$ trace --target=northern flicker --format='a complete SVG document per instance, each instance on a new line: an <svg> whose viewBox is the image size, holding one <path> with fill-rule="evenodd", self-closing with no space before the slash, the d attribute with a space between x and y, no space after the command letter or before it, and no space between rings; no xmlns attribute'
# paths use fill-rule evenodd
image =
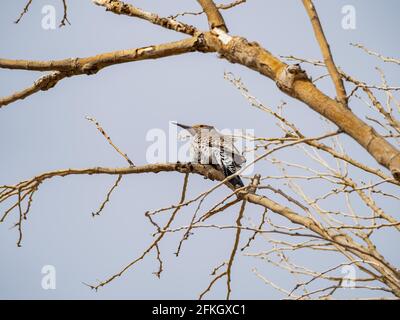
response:
<svg viewBox="0 0 400 320"><path fill-rule="evenodd" d="M237 172L247 160L242 156L234 145L233 137L228 136L220 133L212 126L202 124L198 125L189 126L177 123L174 124L188 131L191 135L190 154L191 161L194 163L209 164L216 166L224 173L225 177L227 177ZM238 176L234 176L228 181L233 185L237 187L243 187L244 185L240 177Z"/></svg>

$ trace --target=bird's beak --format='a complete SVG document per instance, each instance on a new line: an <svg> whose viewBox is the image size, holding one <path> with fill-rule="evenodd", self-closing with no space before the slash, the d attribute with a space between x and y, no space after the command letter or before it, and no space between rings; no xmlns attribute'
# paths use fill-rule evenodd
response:
<svg viewBox="0 0 400 320"><path fill-rule="evenodd" d="M188 130L192 128L189 126L174 122L171 122L174 124L182 128Z"/></svg>

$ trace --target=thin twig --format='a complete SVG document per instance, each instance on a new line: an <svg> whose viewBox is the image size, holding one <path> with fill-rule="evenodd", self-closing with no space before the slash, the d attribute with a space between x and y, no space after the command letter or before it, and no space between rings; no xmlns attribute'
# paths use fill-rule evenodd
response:
<svg viewBox="0 0 400 320"><path fill-rule="evenodd" d="M67 22L70 26L71 25L70 21L68 19L67 12L68 10L66 0L62 0L64 11L63 17L61 21L59 26L60 28L64 26Z"/></svg>
<svg viewBox="0 0 400 320"><path fill-rule="evenodd" d="M235 239L234 243L229 260L227 264L226 277L227 275L227 292L226 299L228 300L230 299L231 291L231 272L233 263L235 258L239 243L240 239L241 232L241 228L240 228L242 225L241 221L243 217L245 208L246 206L246 201L244 200L243 199L242 204L236 222L236 224L238 227L236 231Z"/></svg>
<svg viewBox="0 0 400 320"><path fill-rule="evenodd" d="M246 2L246 0L237 0L227 4L221 4L217 5L217 7L218 9L227 10ZM195 16L204 14L205 12L203 9L202 11L194 12L186 12L178 13L174 15L169 16L169 18L174 19L175 19L180 16L190 15L194 15Z"/></svg>
<svg viewBox="0 0 400 320"><path fill-rule="evenodd" d="M134 164L129 158L126 153L124 153L113 143L111 139L104 130L96 119L86 116L86 119L94 123L96 127L99 131L106 139L111 146L127 161L130 166L134 166Z"/></svg>
<svg viewBox="0 0 400 320"><path fill-rule="evenodd" d="M115 182L111 188L108 192L105 199L104 200L101 204L99 208L96 212L92 212L92 216L95 217L95 216L99 216L102 211L104 208L106 204L106 203L110 201L110 197L115 188L117 188L118 185L122 178L122 175L119 175L116 180Z"/></svg>
<svg viewBox="0 0 400 320"><path fill-rule="evenodd" d="M33 0L29 0L26 4L23 10L20 14L20 15L16 21L13 22L16 24L18 24L22 18L28 11L31 4Z"/></svg>

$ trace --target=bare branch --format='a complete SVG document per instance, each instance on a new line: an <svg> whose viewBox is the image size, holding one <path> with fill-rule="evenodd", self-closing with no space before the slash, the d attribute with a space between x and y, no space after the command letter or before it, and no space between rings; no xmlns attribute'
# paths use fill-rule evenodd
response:
<svg viewBox="0 0 400 320"><path fill-rule="evenodd" d="M226 277L227 275L227 292L226 299L228 300L230 299L231 291L231 271L234 260L238 247L240 239L241 229L240 227L242 226L241 221L243 217L246 204L246 201L242 201L242 204L236 221L237 229L234 243L231 254L229 260L227 264Z"/></svg>
<svg viewBox="0 0 400 320"><path fill-rule="evenodd" d="M217 5L217 7L218 9L227 10L235 7L246 2L246 0L237 0L227 4L221 4ZM196 15L194 16L201 15L206 12L203 9L202 11L194 12L184 12L173 15L170 16L171 19L175 19L180 16L191 15Z"/></svg>
<svg viewBox="0 0 400 320"><path fill-rule="evenodd" d="M378 57L380 59L385 62L394 63L400 65L400 59L397 59L384 56L383 55L368 49L364 46L360 44L349 43L353 46L359 48L363 50L370 55Z"/></svg>
<svg viewBox="0 0 400 320"><path fill-rule="evenodd" d="M0 108L3 106L24 98L41 90L47 90L55 86L61 80L66 77L85 74L90 75L94 74L106 67L117 64L150 59L155 59L182 54L198 50L201 50L202 45L198 37L191 38L169 43L127 50L123 50L100 54L95 56L84 58L67 59L54 61L40 61L18 60L0 59L0 68L15 69L37 71L56 71L39 79L30 87L22 91L13 94L7 97L0 99Z"/></svg>
<svg viewBox="0 0 400 320"><path fill-rule="evenodd" d="M150 22L156 25L179 32L190 35L194 35L198 32L196 28L192 26L175 20L171 18L166 18L160 17L156 14L145 11L134 6L117 0L92 0L94 4L105 7L109 11L110 11L116 14L121 14L139 18Z"/></svg>
<svg viewBox="0 0 400 320"><path fill-rule="evenodd" d="M178 206L174 211L166 224L162 229L160 234L144 252L137 258L131 262L120 271L112 276L96 285L90 285L88 286L97 291L101 287L102 287L111 282L118 277L122 276L125 272L138 262L144 258L153 248L156 248L157 256L157 260L159 263L159 270L155 274L159 279L163 269L163 265L160 257L160 253L158 245L166 233L163 231L168 229L174 220L180 208ZM182 190L181 198L180 202L183 202L185 199L188 182L188 177L190 176L186 173L184 178L184 182Z"/></svg>
<svg viewBox="0 0 400 320"><path fill-rule="evenodd" d="M68 12L67 1L68 0L62 0L62 4L64 9L63 17L61 21L59 26L60 28L66 25L66 23L71 24L68 19L67 10ZM18 18L14 23L18 24L23 17L28 11L31 4L33 0L29 0L26 4L23 10Z"/></svg>
<svg viewBox="0 0 400 320"><path fill-rule="evenodd" d="M200 294L199 299L200 301L203 298L206 293L210 291L213 286L217 281L218 280L225 276L226 275L226 271L216 276L215 277L210 283L208 287Z"/></svg>
<svg viewBox="0 0 400 320"><path fill-rule="evenodd" d="M67 77L67 73L57 71L52 73L51 73L42 77L35 81L33 85L23 90L14 93L6 97L0 98L0 108L16 101L25 99L27 97L40 91L46 91L53 87L61 80Z"/></svg>
<svg viewBox="0 0 400 320"><path fill-rule="evenodd" d="M347 106L347 95L344 86L343 81L334 62L330 48L322 28L317 12L313 3L311 0L303 0L303 4L310 18L314 31L317 40L321 50L325 63L333 81L335 86L338 100L345 106Z"/></svg>
<svg viewBox="0 0 400 320"><path fill-rule="evenodd" d="M86 119L91 122L94 123L99 132L103 135L111 146L127 161L130 166L134 166L134 164L129 158L126 153L122 152L112 141L111 139L101 126L97 120L93 118L86 116Z"/></svg>
<svg viewBox="0 0 400 320"><path fill-rule="evenodd" d="M106 204L110 201L110 197L112 193L117 187L122 178L122 175L119 175L116 180L114 184L108 192L105 199L101 204L99 208L96 212L92 212L92 216L95 217L95 216L99 216L100 214L103 210Z"/></svg>
<svg viewBox="0 0 400 320"><path fill-rule="evenodd" d="M59 26L60 28L66 25L67 22L70 26L71 25L70 21L68 19L68 14L67 16L68 9L67 4L67 0L62 0L62 2L64 10L63 17L61 21Z"/></svg>
<svg viewBox="0 0 400 320"><path fill-rule="evenodd" d="M225 79L232 83L249 102L253 106L272 115L276 118L283 123L293 131L292 135L295 135L300 138L304 138L305 137L295 125L284 118L263 104L257 99L252 95L240 79L236 79L231 73L225 73ZM384 180L397 185L400 185L400 182L394 179L391 179L380 170L366 165L352 158L345 153L341 153L332 148L325 144L317 141L309 140L306 143L316 148L324 151L330 154L334 157L341 160L345 161L354 166L369 173L374 174L378 176Z"/></svg>
<svg viewBox="0 0 400 320"><path fill-rule="evenodd" d="M207 16L209 24L210 30L212 30L216 28L221 30L227 33L228 32L228 28L226 27L225 22L223 18L213 0L197 0L199 4L200 4Z"/></svg>
<svg viewBox="0 0 400 320"><path fill-rule="evenodd" d="M151 59L155 59L182 54L198 50L205 49L201 44L201 40L197 37L193 37L182 40L158 45L154 45L138 48L124 50L120 50L83 58L71 58L60 60L42 61L22 60L0 59L0 68L36 71L51 71L70 72L70 75L89 74L93 74L108 66L136 61Z"/></svg>
<svg viewBox="0 0 400 320"><path fill-rule="evenodd" d="M13 22L16 24L18 24L22 18L28 11L31 4L33 0L29 0L26 4L23 10L20 15L16 21Z"/></svg>
<svg viewBox="0 0 400 320"><path fill-rule="evenodd" d="M257 229L259 229L254 231L253 235L250 237L246 243L240 250L243 251L247 248L251 246L250 245L255 239L258 233L260 233L260 231L257 231L260 230L262 230L262 228L265 222L266 215L268 211L267 209L264 209L263 213L261 217L260 222L257 228Z"/></svg>

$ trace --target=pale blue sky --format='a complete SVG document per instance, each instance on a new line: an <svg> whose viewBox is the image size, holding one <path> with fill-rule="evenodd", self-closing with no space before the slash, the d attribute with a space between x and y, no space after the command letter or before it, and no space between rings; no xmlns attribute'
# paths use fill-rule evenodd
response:
<svg viewBox="0 0 400 320"><path fill-rule="evenodd" d="M125 166L123 159L113 151L93 125L85 120L86 115L97 118L113 139L137 164L145 164L145 151L149 144L145 139L148 130L154 128L167 129L169 120L178 120L184 123L210 123L220 128L251 128L257 135L267 137L279 134L272 119L252 108L223 77L224 71L230 71L243 79L253 94L269 106L277 106L283 98L289 103L288 116L295 120L306 133L317 134L324 130L312 126L319 118L304 105L285 96L277 90L274 83L254 72L211 55L194 53L155 61L144 61L110 67L93 76L80 76L62 81L53 89L17 102L0 110L0 184L12 184L45 171L70 167ZM153 229L143 212L178 202L183 175L165 173L156 175L137 175L124 178L100 218L92 219L91 212L97 208L115 178L103 176L58 178L44 183L36 194L28 221L24 225L23 248L16 248L17 231L9 229L17 216L0 225L0 298L89 298L134 298L193 299L208 286L212 269L228 258L234 235L232 231L199 231L187 241L179 259L173 255L180 238L176 233L161 244L165 270L160 280L151 273L158 267L153 253L120 278L95 293L81 283L95 283L96 279L104 280L140 254L150 242ZM102 52L137 47L180 39L184 36L133 18L112 14L86 0L69 0L69 20L73 25L47 31L41 28L41 8L48 3L56 6L59 20L62 15L61 1L34 0L28 13L17 26L13 23L26 1L5 1L0 12L0 57L43 60L92 55ZM398 69L388 66L350 46L350 42L362 43L389 56L400 56L396 32L400 29L399 15L400 4L397 0L374 1L339 0L335 1L315 1L337 63L345 70L363 80L378 83L380 79L373 67L382 66L391 84L398 85L400 79ZM269 1L247 0L247 4L223 13L231 33L256 41L276 55L291 55L320 60L320 52L314 39L309 21L300 1L290 0ZM250 271L254 267L274 281L290 288L293 283L286 274L259 260L239 254L233 269L233 299L252 299L282 298L281 294L263 283ZM41 73L0 70L0 97L33 83ZM198 9L196 1L137 0L135 5L162 15ZM377 240L385 256L395 265L399 265L398 234ZM42 265L55 265L57 272L57 289L45 291L40 286ZM357 30L344 30L341 26L341 7L349 4L355 6L357 15ZM298 261L322 268L343 257L322 257L312 254L297 254ZM189 195L193 196L210 188L214 183L191 175ZM344 139L353 155L374 166L376 162L352 141ZM225 298L225 281L220 281L207 298ZM234 223L238 208L234 207L218 220L222 224ZM202 28L208 28L205 16L184 19ZM260 208L249 206L247 214L257 220L262 212ZM258 239L250 253L265 249L265 241ZM186 222L195 208L182 210L181 224ZM321 89L332 94L332 85L328 80L319 83ZM209 205L226 194L225 190L210 197ZM398 210L398 203L387 203L390 211ZM338 297L346 298L352 294L343 291ZM296 153L288 153L289 160L297 159ZM356 109L364 107L359 103L351 106Z"/></svg>

